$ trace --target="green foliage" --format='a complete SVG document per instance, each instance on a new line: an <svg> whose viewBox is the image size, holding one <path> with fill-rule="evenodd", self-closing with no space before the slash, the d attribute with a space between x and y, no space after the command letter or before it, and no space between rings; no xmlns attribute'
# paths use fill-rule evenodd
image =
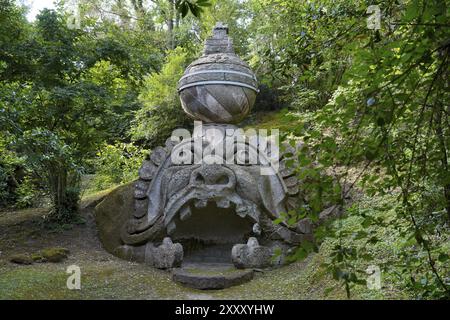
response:
<svg viewBox="0 0 450 320"><path fill-rule="evenodd" d="M290 109L303 110L314 110L319 109L325 104L341 80L342 74L349 63L349 53L342 49L344 45L353 40L355 30L359 28L357 21L365 21L361 18L365 5L363 1L306 1L257 0L249 1L248 5L255 14L249 26L253 40L250 45L252 53L251 64L258 72L258 78L264 83L272 87L276 87L283 91L285 101L290 103Z"/></svg>
<svg viewBox="0 0 450 320"><path fill-rule="evenodd" d="M144 107L137 111L131 131L134 140L143 140L151 145L161 143L171 135L172 130L179 126L188 126L190 122L185 114L182 110L177 91L177 83L182 75L187 64L187 53L181 48L178 48L168 53L165 63L159 73L153 73L146 77L143 89L139 97Z"/></svg>
<svg viewBox="0 0 450 320"><path fill-rule="evenodd" d="M17 200L15 202L15 206L18 208L25 208L33 206L36 202L36 196L40 193L36 189L36 183L32 181L30 177L26 177L19 185L17 188L16 192L17 196Z"/></svg>
<svg viewBox="0 0 450 320"><path fill-rule="evenodd" d="M96 174L92 183L95 190L103 190L115 185L129 182L137 178L138 171L144 159L148 153L148 151L137 147L131 143L117 143L114 145L105 144L97 154L94 165Z"/></svg>
<svg viewBox="0 0 450 320"><path fill-rule="evenodd" d="M410 295L421 299L428 298L440 298L446 295L430 267L426 258L428 253L417 241L416 236L410 232L408 217L402 214L402 206L396 202L397 194L373 197L365 196L351 206L347 211L346 217L333 223L326 231L328 235L327 245L332 248L329 259L323 264L332 270L337 280L341 281L348 289L357 290L359 286L366 286L365 280L368 276L367 271L368 266L375 265L381 269L381 290L386 291L402 288ZM442 274L448 274L449 266L446 262L447 253L450 245L449 235L441 232L433 237L431 254L435 261L435 268ZM442 224L443 214L436 217L439 221L427 222L428 227L437 227Z"/></svg>
<svg viewBox="0 0 450 320"><path fill-rule="evenodd" d="M183 19L190 11L195 17L199 17L200 15L203 11L203 7L207 7L211 6L211 3L207 0L194 0L196 1L188 0L175 0L175 5L176 9L180 12Z"/></svg>
<svg viewBox="0 0 450 320"><path fill-rule="evenodd" d="M440 1L412 1L384 3L382 26L380 30L367 29L365 19L355 19L355 15L362 14L366 8L363 2L338 3L332 7L328 1L318 1L314 4L277 1L265 1L266 5L281 5L280 15L267 20L265 26L281 32L267 42L266 49L257 47L259 59L254 61L267 61L268 70L281 81L291 108L302 111L298 118L303 120L303 128L294 130L299 139L305 142L306 154L299 159L300 167L312 163L314 167L304 170L307 177L317 177L325 172L333 174L338 189L342 190L342 201L346 199L352 189L358 188L362 192L372 196L396 193L399 197L393 200L398 217L391 225L404 229L399 235L399 239L416 239L414 250L401 248L397 257L401 263L402 285L419 298L441 298L449 296L448 271L438 267L439 256L445 260L441 246L443 239L435 241L442 234L448 235L448 222L450 218L450 187L448 177L448 153L450 142L448 115L448 90L446 90L448 62L448 36L445 25L446 5ZM328 268L345 286L349 295L351 287L361 279L356 265L365 257L364 247L341 243L346 236L339 224L335 228L321 232L321 237L337 239ZM356 237L370 243L380 241L368 231L379 223L378 218L366 218ZM315 213L321 209L322 179L307 184L317 190L307 202ZM270 15L271 11L264 10L263 16ZM296 32L284 32L293 28Z"/></svg>
<svg viewBox="0 0 450 320"><path fill-rule="evenodd" d="M16 174L16 170L23 165L23 160L14 152L7 149L8 141L6 136L0 138L0 207L4 207L10 205L16 201L18 196L17 191L17 187L20 186L19 181L21 177Z"/></svg>
<svg viewBox="0 0 450 320"><path fill-rule="evenodd" d="M125 39L117 36L119 30L110 24L99 26L93 25L91 29L68 29L65 14L49 10L42 11L33 25L26 23L20 11L13 4L5 13L16 15L5 17L10 20L14 17L18 23L7 22L18 29L9 31L21 35L5 44L0 66L0 77L7 80L0 83L0 129L4 138L5 155L14 153L22 162L23 169L31 175L26 184L20 189L23 205L30 202L30 198L24 194L33 190L43 190L52 199L54 217L76 212L72 199L79 198L70 191L79 189L80 174L89 169L90 159L94 158L97 150L106 141L113 141L126 138L133 112L140 105L137 99L139 85L145 73L158 66L149 66L155 59L153 46L149 51L140 42L138 50L134 41L141 42L140 38L136 36ZM14 176L10 173L18 168L3 157L1 162L2 172L1 184L14 182ZM9 197L9 202L18 200L17 188L21 186L18 180L18 185L11 187L3 197ZM105 37L94 38L95 32L104 32ZM36 185L31 189L30 182ZM11 60L11 56L18 58Z"/></svg>
<svg viewBox="0 0 450 320"><path fill-rule="evenodd" d="M25 155L27 165L42 182L44 186L48 189L53 205L52 215L49 219L63 222L70 222L77 209L76 203L79 197L79 191L78 184L81 172L81 168L78 165L74 156L72 148L66 144L54 133L42 128L37 128L32 130L23 132L22 136L18 138L16 147L26 151Z"/></svg>

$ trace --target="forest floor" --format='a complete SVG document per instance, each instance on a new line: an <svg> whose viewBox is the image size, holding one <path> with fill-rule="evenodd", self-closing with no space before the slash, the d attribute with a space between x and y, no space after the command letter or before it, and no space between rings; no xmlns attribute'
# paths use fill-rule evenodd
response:
<svg viewBox="0 0 450 320"><path fill-rule="evenodd" d="M94 204L106 193L102 192L96 195L87 197L82 201L80 213L84 219L85 223L51 231L45 228L40 222L47 211L46 209L32 209L0 212L0 299L347 299L344 289L324 270L320 266L325 256L322 252L310 255L306 260L288 265L278 269L256 273L254 281L222 290L208 290L204 291L187 288L172 281L170 272L155 269L142 264L128 262L115 257L104 250L98 239L93 213ZM30 265L22 265L11 263L8 259L14 254L34 254L43 248L62 247L69 249L70 253L67 259L58 263L34 263ZM66 286L68 275L66 271L69 265L78 265L81 269L81 290L69 290ZM352 298L359 299L388 298L381 292L368 291L364 288L354 292Z"/></svg>
<svg viewBox="0 0 450 320"><path fill-rule="evenodd" d="M327 283L322 279L316 279L305 271L305 266L309 264L318 264L317 257L311 257L305 262L292 264L277 270L258 273L253 281L242 285L222 290L204 291L187 288L173 282L169 272L155 269L142 264L124 261L106 252L98 240L92 208L88 206L80 211L86 223L73 226L68 230L48 231L39 222L48 211L44 209L30 209L0 213L0 299L306 299L323 298ZM14 254L34 254L43 248L62 247L70 250L69 258L59 263L34 263L30 265L22 265L11 263L8 258ZM78 265L81 269L81 290L69 290L66 286L67 277L66 268L71 265ZM345 297L344 291L337 289L330 297L339 298Z"/></svg>

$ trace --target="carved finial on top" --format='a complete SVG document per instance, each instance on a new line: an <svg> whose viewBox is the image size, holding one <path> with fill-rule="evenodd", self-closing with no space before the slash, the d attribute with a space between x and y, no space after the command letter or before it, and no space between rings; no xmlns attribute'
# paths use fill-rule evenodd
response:
<svg viewBox="0 0 450 320"><path fill-rule="evenodd" d="M205 45L204 54L223 53L234 53L234 50L232 40L228 36L228 26L218 21L216 25L213 29L213 35L205 41Z"/></svg>
<svg viewBox="0 0 450 320"><path fill-rule="evenodd" d="M222 23L223 22L217 22L215 27L213 29L213 38L223 38L227 37L228 33L228 27L227 25Z"/></svg>

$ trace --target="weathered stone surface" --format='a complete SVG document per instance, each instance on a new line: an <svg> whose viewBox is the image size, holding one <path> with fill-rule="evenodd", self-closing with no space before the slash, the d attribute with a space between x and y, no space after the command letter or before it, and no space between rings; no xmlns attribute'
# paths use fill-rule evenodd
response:
<svg viewBox="0 0 450 320"><path fill-rule="evenodd" d="M147 194L146 194L149 184L150 183L141 179L140 179L135 183L134 188L135 186L134 197L137 199L143 199L147 197Z"/></svg>
<svg viewBox="0 0 450 320"><path fill-rule="evenodd" d="M206 40L205 45L204 52L206 55L215 53L222 52L234 53L232 41L228 36L228 27L222 23L218 22L213 31L213 36Z"/></svg>
<svg viewBox="0 0 450 320"><path fill-rule="evenodd" d="M284 180L285 183L288 188L290 188L294 187L298 185L298 181L297 177L293 176L289 177L285 179Z"/></svg>
<svg viewBox="0 0 450 320"><path fill-rule="evenodd" d="M134 204L134 212L133 214L135 218L141 218L147 214L148 204L148 199L135 199Z"/></svg>
<svg viewBox="0 0 450 320"><path fill-rule="evenodd" d="M257 224L254 224L252 229L253 233L254 234L258 236L261 235L261 229L260 225L256 223Z"/></svg>
<svg viewBox="0 0 450 320"><path fill-rule="evenodd" d="M294 210L300 207L300 206L302 202L301 198L298 196L292 196L288 197L286 204L288 210Z"/></svg>
<svg viewBox="0 0 450 320"><path fill-rule="evenodd" d="M15 254L11 256L10 256L9 260L13 263L25 265L29 265L33 263L33 260L31 256L27 254Z"/></svg>
<svg viewBox="0 0 450 320"><path fill-rule="evenodd" d="M166 139L165 146L166 150L168 150L170 152L173 148L175 146L180 142L174 141L173 142L172 137L168 137L170 138Z"/></svg>
<svg viewBox="0 0 450 320"><path fill-rule="evenodd" d="M157 247L154 247L151 245L146 248L145 257L145 262L157 268L162 269L169 269L181 266L183 259L183 248L181 244L177 243L173 243L169 237L165 237L161 245Z"/></svg>
<svg viewBox="0 0 450 320"><path fill-rule="evenodd" d="M299 191L299 186L297 185L293 185L295 186L288 187L288 193L291 197L292 196L298 195Z"/></svg>
<svg viewBox="0 0 450 320"><path fill-rule="evenodd" d="M236 267L240 269L247 268L264 268L270 266L271 260L273 254L271 249L264 246L260 246L256 238L251 237L246 244L237 244L233 246L232 251L232 259L233 263Z"/></svg>
<svg viewBox="0 0 450 320"><path fill-rule="evenodd" d="M145 250L146 246L138 246L122 245L115 248L113 254L125 260L139 262L145 262Z"/></svg>
<svg viewBox="0 0 450 320"><path fill-rule="evenodd" d="M249 281L253 279L254 274L253 270L235 270L232 265L203 265L195 265L173 270L173 280L189 287L202 290L215 289L222 289L241 284Z"/></svg>
<svg viewBox="0 0 450 320"><path fill-rule="evenodd" d="M234 54L232 42L227 36L228 30L226 26L219 24L214 28L212 37L206 40L204 55L189 65L183 76L179 81L178 86L182 106L186 113L195 119L211 123L239 123L251 109L255 101L258 85L254 74L246 63Z"/></svg>
<svg viewBox="0 0 450 320"><path fill-rule="evenodd" d="M195 241L209 245L230 244L230 253L233 245L245 241L249 236L254 235L270 241L283 241L290 245L297 245L307 238L295 228L289 229L285 224L273 225L273 219L279 218L281 213L286 211L289 198L287 193L285 180L277 175L261 175L260 165L218 164L199 164L177 166L165 163L158 168L146 193L147 199L135 199L135 213L124 224L121 235L116 247L127 245L131 247L120 248L120 255L136 261L144 261L146 256L140 247L148 243L157 243L168 235L175 241ZM223 125L211 125L204 128L211 128L226 129ZM295 177L289 178L287 185L291 186L297 181ZM208 134L199 135L205 142L208 138ZM183 146L177 145L171 152L176 152ZM136 253L126 253L134 247L136 248ZM213 228L211 222L217 223Z"/></svg>
<svg viewBox="0 0 450 320"><path fill-rule="evenodd" d="M296 230L301 233L306 234L311 234L313 231L313 224L309 218L305 218L296 223Z"/></svg>
<svg viewBox="0 0 450 320"><path fill-rule="evenodd" d="M286 161L280 161L279 172L282 177L289 177L295 174L295 165L289 166L286 165Z"/></svg>
<svg viewBox="0 0 450 320"><path fill-rule="evenodd" d="M167 154L164 148L160 146L158 146L151 152L150 156L150 160L157 166L161 165L162 163L165 159Z"/></svg>
<svg viewBox="0 0 450 320"><path fill-rule="evenodd" d="M148 160L144 160L143 164L139 170L139 177L144 180L149 181L153 179L153 177L157 170L157 166L152 162Z"/></svg>
<svg viewBox="0 0 450 320"><path fill-rule="evenodd" d="M109 252L114 254L117 247L121 246L123 243L121 239L121 230L125 223L133 215L134 200L134 183L132 182L114 189L100 204L98 204L95 208L94 214L100 239L105 249Z"/></svg>

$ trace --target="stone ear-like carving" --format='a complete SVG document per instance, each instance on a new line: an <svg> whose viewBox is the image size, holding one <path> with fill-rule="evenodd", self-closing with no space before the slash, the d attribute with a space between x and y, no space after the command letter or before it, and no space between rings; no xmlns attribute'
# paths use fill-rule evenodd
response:
<svg viewBox="0 0 450 320"><path fill-rule="evenodd" d="M163 235L161 223L157 223L161 218L164 207L164 192L165 188L161 187L161 178L159 178L161 170L167 160L169 152L173 147L172 141L166 141L166 147L158 147L153 150L148 159L144 161L139 171L139 179L135 182L134 195L134 209L132 217L123 227L121 233L122 240L127 244L135 244L145 242L146 239L153 238ZM158 192L151 192L150 188L155 188Z"/></svg>
<svg viewBox="0 0 450 320"><path fill-rule="evenodd" d="M276 175L269 176L260 176L258 184L258 188L261 199L264 206L267 211L273 219L279 218L281 213L286 212L286 209L284 203L286 198L286 194L284 189L282 180Z"/></svg>

